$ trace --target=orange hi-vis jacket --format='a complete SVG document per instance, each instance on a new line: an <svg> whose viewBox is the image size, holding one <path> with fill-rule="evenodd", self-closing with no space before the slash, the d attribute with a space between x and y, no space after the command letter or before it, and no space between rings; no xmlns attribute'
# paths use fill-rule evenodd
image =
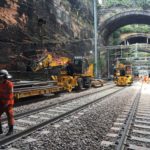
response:
<svg viewBox="0 0 150 150"><path fill-rule="evenodd" d="M13 105L14 103L14 101L13 96L14 98L13 92L13 88L14 86L12 82L7 80L5 81L4 82L0 84L0 105L6 105L4 104Z"/></svg>

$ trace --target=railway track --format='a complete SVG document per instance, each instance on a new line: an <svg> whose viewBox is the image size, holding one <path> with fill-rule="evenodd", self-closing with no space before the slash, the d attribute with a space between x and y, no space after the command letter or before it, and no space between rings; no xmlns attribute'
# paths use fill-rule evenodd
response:
<svg viewBox="0 0 150 150"><path fill-rule="evenodd" d="M7 137L3 135L0 138L0 146L2 147L11 143L16 140L28 135L29 134L37 130L38 129L43 128L45 125L54 123L55 122L65 118L70 115L87 107L92 104L104 100L102 99L113 94L120 91L121 90L125 88L123 87L118 87L112 88L111 86L111 89L107 90L106 90L99 95L97 94L96 100L95 98L95 94L99 92L98 91L92 94L91 93L83 96L77 97L71 100L71 99L66 102L60 104L60 103L56 105L47 106L47 108L39 109L29 113L25 114L22 116L16 117L16 121L15 132L13 136ZM8 125L5 123L2 125L6 127Z"/></svg>
<svg viewBox="0 0 150 150"><path fill-rule="evenodd" d="M15 114L15 119L17 119L23 116L29 115L35 112L44 110L50 107L51 107L55 106L59 104L63 104L68 102L72 100L74 100L78 98L79 98L93 94L94 94L105 91L106 90L108 90L117 86L111 83L107 83L105 87L99 88L101 89L97 91L97 90L93 92L89 92L88 94L86 93L82 93L84 94L71 98L67 98L66 100L66 98L63 100L59 102L57 101L52 104L51 104L41 107L35 109L29 110L25 112ZM45 99L43 98L37 98L37 101L42 100L48 99L51 97L46 97ZM2 121L6 121L7 120L6 116L5 118L2 118ZM24 104L25 104L25 102L21 102ZM30 101L32 101L31 98ZM19 102L20 104L20 101Z"/></svg>
<svg viewBox="0 0 150 150"><path fill-rule="evenodd" d="M46 106L35 109L29 111L29 110L26 112L15 114L15 119L18 119L23 116L29 115L33 113L47 109L50 107L57 106L55 105L61 104L59 105L63 104L68 103L66 102L72 101L79 98L84 97L89 95L94 94L105 91L106 90L112 89L113 88L117 86L113 84L107 84L106 86L97 91L90 93L92 92L87 93L89 94L85 93L79 96L73 97L75 98L70 98L66 99L60 102L55 102L54 104L46 105ZM6 121L7 119L8 118L3 118L2 121Z"/></svg>
<svg viewBox="0 0 150 150"><path fill-rule="evenodd" d="M105 149L116 150L124 150L128 149L135 150L149 150L150 148L150 103L148 94L146 97L145 94L146 92L149 93L149 90L150 86L148 85L142 85L134 100L132 104L127 106L124 110L123 112L117 119L110 131L106 136L105 138L106 139L101 142L101 146Z"/></svg>

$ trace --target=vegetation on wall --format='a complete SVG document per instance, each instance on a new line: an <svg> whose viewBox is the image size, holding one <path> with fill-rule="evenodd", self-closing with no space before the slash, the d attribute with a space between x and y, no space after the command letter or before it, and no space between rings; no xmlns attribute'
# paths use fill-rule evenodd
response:
<svg viewBox="0 0 150 150"><path fill-rule="evenodd" d="M141 25L135 24L137 25L128 25L123 27L119 29L120 33L129 33L131 32L142 33L140 32L145 33L149 33L150 31L150 26L148 25Z"/></svg>
<svg viewBox="0 0 150 150"><path fill-rule="evenodd" d="M131 4L131 0L106 0L105 2L105 6L110 7L121 5L126 6L130 6Z"/></svg>
<svg viewBox="0 0 150 150"><path fill-rule="evenodd" d="M120 30L116 30L118 31L113 32L112 37L112 45L118 45L120 42L120 33L121 35Z"/></svg>
<svg viewBox="0 0 150 150"><path fill-rule="evenodd" d="M120 5L130 7L134 6L139 7L144 9L149 8L150 8L150 0L105 0L105 2L104 2L106 7L111 7Z"/></svg>

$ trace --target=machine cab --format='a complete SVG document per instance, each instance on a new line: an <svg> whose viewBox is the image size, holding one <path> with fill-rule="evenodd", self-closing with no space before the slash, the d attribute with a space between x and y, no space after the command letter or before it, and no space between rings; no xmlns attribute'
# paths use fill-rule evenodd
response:
<svg viewBox="0 0 150 150"><path fill-rule="evenodd" d="M88 60L84 57L80 56L75 56L74 59L74 63L73 61L74 65L74 70L76 74L84 74L87 70L89 66Z"/></svg>

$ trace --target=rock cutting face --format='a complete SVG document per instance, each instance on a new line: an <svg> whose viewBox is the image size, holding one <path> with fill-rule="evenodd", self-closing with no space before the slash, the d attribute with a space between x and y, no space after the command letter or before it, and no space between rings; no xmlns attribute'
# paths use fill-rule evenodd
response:
<svg viewBox="0 0 150 150"><path fill-rule="evenodd" d="M89 18L92 18L91 3L88 1L87 3L80 0L75 1L69 0L67 3L63 4L63 0L59 5L59 1L40 0L36 1L26 0L22 1L16 0L0 0L0 61L0 65L3 68L4 65L8 67L13 66L13 68L16 68L14 64L21 60L16 57L23 52L28 52L29 55L36 50L44 47L48 49L48 51L56 51L60 53L64 53L71 55L79 55L80 53L84 54L85 51L92 49L92 41L90 40L83 41L82 39L85 39L89 37L93 37L93 30L90 21L88 25ZM78 8L81 4L84 5L82 13L78 14L83 19L81 24L77 21L79 16L75 17L74 13L78 13ZM42 18L43 21L39 23Z"/></svg>

